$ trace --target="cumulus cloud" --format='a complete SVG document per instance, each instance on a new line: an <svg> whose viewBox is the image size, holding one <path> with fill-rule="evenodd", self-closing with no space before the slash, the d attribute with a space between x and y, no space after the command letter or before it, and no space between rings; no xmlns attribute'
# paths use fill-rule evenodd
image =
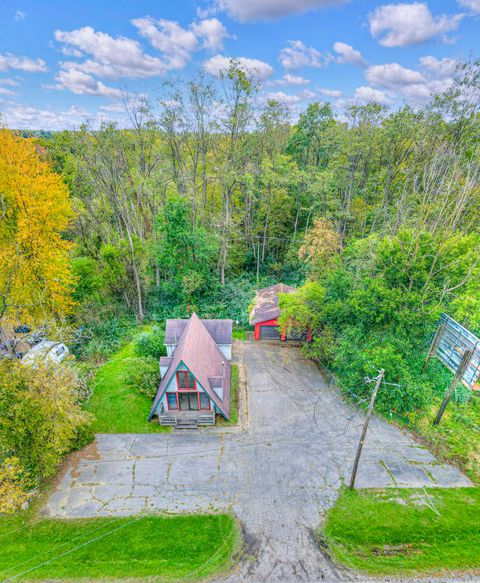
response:
<svg viewBox="0 0 480 583"><path fill-rule="evenodd" d="M20 57L9 53L3 54L0 53L0 71L7 71L12 69L21 70L27 72L43 72L47 71L46 63L41 59L34 59L27 57Z"/></svg>
<svg viewBox="0 0 480 583"><path fill-rule="evenodd" d="M11 87L19 86L20 84L18 81L10 78L2 78L4 79L0 79L0 85L10 86Z"/></svg>
<svg viewBox="0 0 480 583"><path fill-rule="evenodd" d="M11 90L4 87L0 87L0 95L15 95L15 92Z"/></svg>
<svg viewBox="0 0 480 583"><path fill-rule="evenodd" d="M203 63L203 67L206 72L216 77L218 77L227 72L233 60L251 77L259 81L263 81L269 78L273 73L273 68L266 62L256 59L252 59L244 57L236 57L234 58L221 55L217 55L212 57Z"/></svg>
<svg viewBox="0 0 480 583"><path fill-rule="evenodd" d="M12 102L5 110L3 114L3 120L6 125L12 129L45 130L55 131L77 127L92 116L85 109L73 106L66 110L60 111L54 111L46 109L39 109Z"/></svg>
<svg viewBox="0 0 480 583"><path fill-rule="evenodd" d="M298 75L293 75L286 73L282 78L274 82L274 84L284 86L302 86L307 85L311 82L310 80Z"/></svg>
<svg viewBox="0 0 480 583"><path fill-rule="evenodd" d="M226 12L233 18L241 22L249 22L261 20L275 20L293 14L300 14L310 10L317 10L329 6L344 4L348 0L216 0L215 4L218 9Z"/></svg>
<svg viewBox="0 0 480 583"><path fill-rule="evenodd" d="M121 93L120 89L109 86L82 71L73 69L59 71L56 77L57 84L48 88L61 89L66 89L78 95L93 95L104 96L110 98L120 97Z"/></svg>
<svg viewBox="0 0 480 583"><path fill-rule="evenodd" d="M334 98L338 98L342 96L342 91L338 90L331 89L325 88L320 88L318 92L325 96Z"/></svg>
<svg viewBox="0 0 480 583"><path fill-rule="evenodd" d="M76 69L87 74L94 74L116 79L123 77L142 78L161 74L165 72L167 68L165 62L158 58L145 54L139 43L132 39L124 37L114 38L106 33L95 30L91 27L88 26L68 32L59 30L54 31L54 36L57 41L65 44L69 49L74 51L74 56L87 55L91 58L82 63L74 62L67 62L62 64L62 68L66 70Z"/></svg>
<svg viewBox="0 0 480 583"><path fill-rule="evenodd" d="M353 100L356 104L363 105L374 102L383 105L389 105L391 102L390 98L382 91L368 86L363 86L356 88L354 93Z"/></svg>
<svg viewBox="0 0 480 583"><path fill-rule="evenodd" d="M289 46L282 49L279 54L279 61L285 69L298 69L302 67L311 67L320 68L326 64L326 59L322 54L322 53L313 47L306 46L301 40L292 40L287 42Z"/></svg>
<svg viewBox="0 0 480 583"><path fill-rule="evenodd" d="M440 78L444 78L452 76L455 72L458 65L458 61L454 59L450 58L437 59L436 57L430 56L425 56L420 58L420 62L424 68L428 70L432 74Z"/></svg>
<svg viewBox="0 0 480 583"><path fill-rule="evenodd" d="M200 22L194 22L192 25L192 30L202 41L202 48L209 50L221 50L223 47L224 40L228 35L225 27L218 19L214 18L201 20Z"/></svg>
<svg viewBox="0 0 480 583"><path fill-rule="evenodd" d="M459 5L464 8L466 8L470 10L475 13L480 13L480 0L458 0Z"/></svg>
<svg viewBox="0 0 480 583"><path fill-rule="evenodd" d="M14 18L15 21L18 22L26 19L26 14L25 12L20 10L16 10Z"/></svg>
<svg viewBox="0 0 480 583"><path fill-rule="evenodd" d="M453 75L457 62L453 59L440 59L430 56L420 58L420 63L423 69L422 71L406 68L396 63L370 66L365 72L365 77L369 83L383 89L387 89L391 94L419 104L427 102L433 94L443 92L449 88L453 82Z"/></svg>
<svg viewBox="0 0 480 583"><path fill-rule="evenodd" d="M369 25L372 36L379 39L380 44L387 47L401 47L419 44L423 43L437 36L442 36L443 40L449 42L446 33L457 29L462 18L463 14L433 16L426 3L415 2L408 3L391 4L380 6L369 14Z"/></svg>
<svg viewBox="0 0 480 583"><path fill-rule="evenodd" d="M302 99L300 96L296 95L287 94L281 91L276 92L272 92L266 93L262 98L266 101L275 101L284 105L291 106L299 103Z"/></svg>
<svg viewBox="0 0 480 583"><path fill-rule="evenodd" d="M333 49L337 55L335 59L337 63L344 64L352 64L360 66L364 66L365 62L360 52L360 51L354 49L352 46L342 42L336 41L333 46Z"/></svg>
<svg viewBox="0 0 480 583"><path fill-rule="evenodd" d="M397 63L391 63L387 64L370 66L366 71L365 76L368 82L386 88L395 88L403 85L423 82L425 80L421 73L417 71L403 67Z"/></svg>

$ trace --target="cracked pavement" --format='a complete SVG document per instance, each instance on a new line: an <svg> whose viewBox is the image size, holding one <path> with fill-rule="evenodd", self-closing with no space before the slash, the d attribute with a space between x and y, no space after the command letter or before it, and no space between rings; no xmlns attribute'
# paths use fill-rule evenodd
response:
<svg viewBox="0 0 480 583"><path fill-rule="evenodd" d="M352 580L356 576L333 565L319 549L314 537L323 512L333 504L342 483L348 481L359 437L363 414L356 411L340 397L338 390L325 382L314 364L304 359L295 347L263 343L241 343L236 346L237 358L243 360L247 370L249 401L248 424L240 431L219 428L194 431L184 430L166 434L135 435L131 434L100 435L67 470L45 508L46 514L62 517L86 517L135 514L142 512L197 512L229 509L242 521L247 555L235 571L221 578L222 582L271 582ZM401 430L374 416L370 424L357 477L357 487L390 487L467 486L471 483L457 468L437 462L433 455Z"/></svg>

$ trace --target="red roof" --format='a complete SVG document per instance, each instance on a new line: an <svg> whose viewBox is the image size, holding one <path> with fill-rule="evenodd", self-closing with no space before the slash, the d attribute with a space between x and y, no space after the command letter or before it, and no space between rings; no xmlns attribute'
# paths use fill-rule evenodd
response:
<svg viewBox="0 0 480 583"><path fill-rule="evenodd" d="M295 288L282 283L277 284L256 291L255 303L250 315L250 324L253 325L275 319L279 316L280 312L279 305L279 293L292 293L296 291Z"/></svg>
<svg viewBox="0 0 480 583"><path fill-rule="evenodd" d="M224 416L228 419L230 415L230 387L231 365L219 349L211 335L197 315L194 312L185 327L171 358L169 369L161 381L148 418L150 420L155 413L156 408L180 364L183 363L194 376L196 380L217 406ZM216 377L223 377L223 402L214 391L209 380Z"/></svg>

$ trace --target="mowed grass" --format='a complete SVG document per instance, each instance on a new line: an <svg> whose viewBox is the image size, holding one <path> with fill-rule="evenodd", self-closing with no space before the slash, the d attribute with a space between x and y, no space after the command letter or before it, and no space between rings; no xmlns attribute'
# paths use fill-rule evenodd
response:
<svg viewBox="0 0 480 583"><path fill-rule="evenodd" d="M217 425L234 425L238 423L238 409L239 405L238 398L239 372L239 368L237 364L233 363L231 365L231 377L230 400L230 418L227 422L221 414L217 414L216 421Z"/></svg>
<svg viewBox="0 0 480 583"><path fill-rule="evenodd" d="M239 544L238 527L230 515L209 515L161 516L145 516L72 520L48 519L34 519L31 524L18 517L10 518L0 518L0 580L68 580L77 581L81 579L91 581L108 578L120 579L137 578L153 581L196 580L227 569L232 563L232 557Z"/></svg>
<svg viewBox="0 0 480 583"><path fill-rule="evenodd" d="M127 377L129 362L129 358L134 356L135 339L124 346L97 370L93 394L85 408L96 416L93 425L93 432L98 433L140 433L163 432L169 431L169 427L163 427L155 422L148 422L147 417L153 402L147 397L128 385L125 381Z"/></svg>
<svg viewBox="0 0 480 583"><path fill-rule="evenodd" d="M391 489L380 491L343 489L334 507L327 513L326 521L319 535L324 538L335 559L349 567L375 574L427 574L451 571L480 570L480 488L445 489L434 488L426 490L438 514L426 504L424 492L418 489Z"/></svg>

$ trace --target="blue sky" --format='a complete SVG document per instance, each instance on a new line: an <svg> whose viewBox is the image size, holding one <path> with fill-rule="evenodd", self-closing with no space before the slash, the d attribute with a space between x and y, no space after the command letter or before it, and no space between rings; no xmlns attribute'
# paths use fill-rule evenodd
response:
<svg viewBox="0 0 480 583"><path fill-rule="evenodd" d="M60 0L3 0L0 21L0 107L3 123L13 128L56 129L76 127L85 119L122 119L119 104L120 89L158 96L163 80L175 78L191 79L200 68L216 76L233 56L261 83L260 99L274 98L290 106L294 117L311 101L328 99L339 112L351 103L364 103L375 100L393 107L404 101L419 105L425 102L431 92L446 89L451 82L456 62L479 54L480 0L438 0L427 2L401 2L365 0L170 0L84 0L76 3Z"/></svg>

